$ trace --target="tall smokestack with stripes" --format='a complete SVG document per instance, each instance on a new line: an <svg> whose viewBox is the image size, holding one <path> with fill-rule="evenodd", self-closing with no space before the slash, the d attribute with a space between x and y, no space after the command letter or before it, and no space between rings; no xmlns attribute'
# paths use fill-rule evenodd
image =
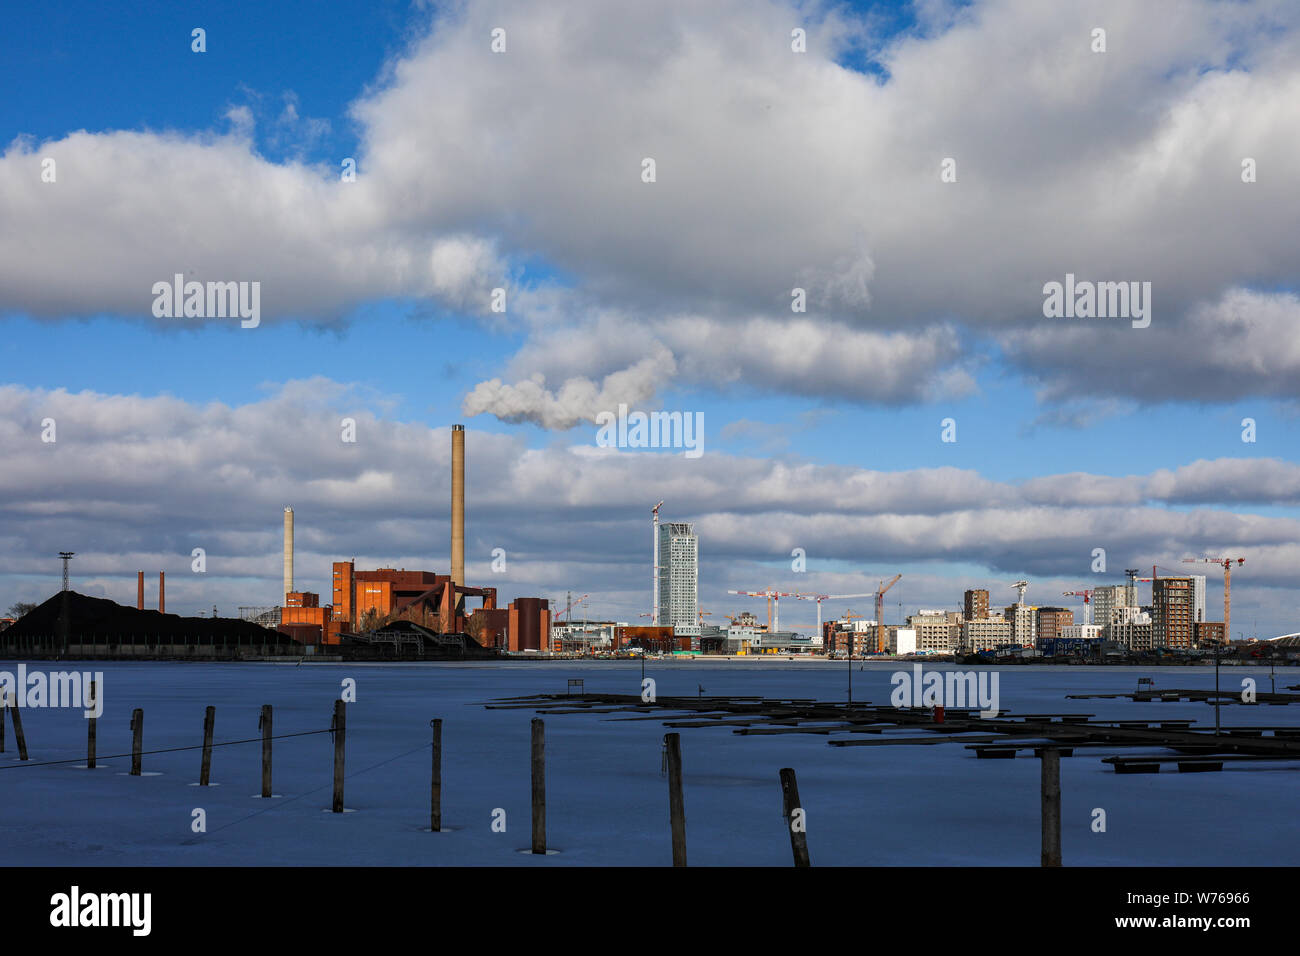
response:
<svg viewBox="0 0 1300 956"><path fill-rule="evenodd" d="M137 586L137 610L144 610L144 570L138 571Z"/></svg>
<svg viewBox="0 0 1300 956"><path fill-rule="evenodd" d="M159 596L158 609L160 613L165 613L165 571L159 571Z"/></svg>
<svg viewBox="0 0 1300 956"><path fill-rule="evenodd" d="M454 584L465 585L464 566L464 445L465 434L463 424L452 425L452 475L450 575Z"/></svg>
<svg viewBox="0 0 1300 956"><path fill-rule="evenodd" d="M287 595L294 590L294 513L292 507L284 507L283 555L283 594Z"/></svg>

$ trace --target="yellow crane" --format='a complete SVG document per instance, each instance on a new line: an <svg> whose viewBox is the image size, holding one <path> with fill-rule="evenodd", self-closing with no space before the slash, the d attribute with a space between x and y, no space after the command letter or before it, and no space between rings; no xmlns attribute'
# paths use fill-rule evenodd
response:
<svg viewBox="0 0 1300 956"><path fill-rule="evenodd" d="M1189 558L1183 559L1183 563L1209 563L1221 566L1224 571L1224 634L1222 643L1226 644L1231 642L1230 621L1230 585L1232 565L1234 560L1239 567L1244 564L1245 558L1206 558Z"/></svg>
<svg viewBox="0 0 1300 956"><path fill-rule="evenodd" d="M892 579L877 590L875 594L875 603L877 627L876 632L876 653L882 653L884 648L883 601L883 595L902 577L901 572Z"/></svg>

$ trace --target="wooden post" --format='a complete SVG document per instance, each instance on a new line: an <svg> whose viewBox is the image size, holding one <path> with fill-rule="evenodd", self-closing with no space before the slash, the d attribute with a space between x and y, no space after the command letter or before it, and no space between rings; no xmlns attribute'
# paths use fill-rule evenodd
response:
<svg viewBox="0 0 1300 956"><path fill-rule="evenodd" d="M259 725L262 731L262 798L270 798L272 794L272 705L262 705Z"/></svg>
<svg viewBox="0 0 1300 956"><path fill-rule="evenodd" d="M91 716L88 720L87 753L87 769L96 769L97 717ZM90 684L90 709L95 711L97 702L97 683L93 678Z"/></svg>
<svg viewBox="0 0 1300 956"><path fill-rule="evenodd" d="M333 797L332 812L341 814L344 810L344 768L346 713L346 705L344 700L335 700L333 722L333 726L335 742L334 756Z"/></svg>
<svg viewBox="0 0 1300 956"><path fill-rule="evenodd" d="M432 764L431 787L431 832L440 832L441 828L441 741L442 719L434 719L430 721L432 729Z"/></svg>
<svg viewBox="0 0 1300 956"><path fill-rule="evenodd" d="M546 854L545 753L544 721L540 718L533 718L531 722L531 783L532 805L532 853L537 854Z"/></svg>
<svg viewBox="0 0 1300 956"><path fill-rule="evenodd" d="M215 706L207 706L205 713L203 735L203 744L199 786L209 786L213 735L215 716Z"/></svg>
<svg viewBox="0 0 1300 956"><path fill-rule="evenodd" d="M21 709L17 704L11 691L9 698L9 709L13 724L15 737L17 744L20 761L28 761L28 755L25 737L21 719Z"/></svg>
<svg viewBox="0 0 1300 956"><path fill-rule="evenodd" d="M131 728L133 732L132 749L132 757L130 775L141 775L141 770L143 715L142 709L136 708L131 719Z"/></svg>
<svg viewBox="0 0 1300 956"><path fill-rule="evenodd" d="M668 733L664 739L667 750L673 865L683 867L687 866L684 803L682 789L680 738L679 733Z"/></svg>
<svg viewBox="0 0 1300 956"><path fill-rule="evenodd" d="M1061 867L1061 804L1060 781L1060 753L1057 749L1046 748L1041 751L1041 824L1042 830L1041 867Z"/></svg>
<svg viewBox="0 0 1300 956"><path fill-rule="evenodd" d="M783 814L790 837L795 867L810 867L810 860L806 837L805 824L806 819L799 796L795 771L791 768L782 768L779 773L783 797ZM797 820L793 817L797 809L799 816Z"/></svg>

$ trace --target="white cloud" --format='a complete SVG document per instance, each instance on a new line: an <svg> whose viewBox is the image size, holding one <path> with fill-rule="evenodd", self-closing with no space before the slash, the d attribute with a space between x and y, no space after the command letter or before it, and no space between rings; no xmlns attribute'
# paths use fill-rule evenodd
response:
<svg viewBox="0 0 1300 956"><path fill-rule="evenodd" d="M511 316L532 330L515 366L568 332L599 327L598 315L616 310L671 352L683 385L744 380L765 389L862 401L913 401L970 390L970 372L952 336L996 337L1053 401L1081 394L1128 394L1145 401L1208 397L1200 370L1217 371L1208 398L1293 393L1300 361L1280 333L1295 305L1285 296L1247 290L1287 288L1300 273L1297 180L1300 10L1292 4L1098 0L1065 8L1030 0L921 5L922 31L881 44L868 22L773 0L623 4L615 16L595 15L586 2L489 0L437 11L434 24L352 107L362 135L358 182L340 183L336 165L271 164L252 151L250 115L230 109L231 135L75 132L46 144L16 141L0 159L0 310L38 315L148 314L151 283L181 272L199 279L260 279L263 315L336 317L372 298L418 296L482 315L482 294L517 273L521 261L543 262L574 281L568 317L553 295L544 316L528 316L526 295ZM637 368L589 349L570 357L563 377L537 367L476 389L472 404L535 421L578 421L612 374ZM1152 281L1158 309L1151 329L1118 337L1113 329L1043 322L1041 284L1066 274ZM843 69L831 59L849 43L879 51L889 81ZM301 118L291 98L278 120L309 140L324 131ZM1189 346L1201 333L1236 350L1210 360ZM790 316L790 289L803 282L816 315ZM509 53L490 53L489 28L507 25ZM790 53L789 29L807 24L809 52ZM1089 51L1090 30L1107 23L1109 52ZM40 182L41 157L59 160L58 184ZM1259 182L1240 182L1241 157L1259 160ZM939 182L939 160L957 159L958 183ZM643 157L658 161L658 182L640 181ZM1239 328L1237 306L1253 311L1252 328ZM550 387L530 386L541 370Z"/></svg>
<svg viewBox="0 0 1300 956"><path fill-rule="evenodd" d="M1251 506L1300 506L1300 466L1270 459L1197 461L1176 469L1121 478L1069 473L1016 484L949 467L890 472L707 452L701 459L582 446L529 449L516 438L470 430L467 436L467 556L472 575L508 594L557 594L578 581L604 601L605 613L634 617L640 608L650 505L662 497L671 518L695 522L701 535L706 607L727 589L761 586L777 576L804 590L857 591L877 569L910 564L933 569L936 580L969 581L972 567L986 568L983 585L1028 574L1038 588L1047 580L1099 581L1090 571L1093 547L1106 547L1114 579L1127 567L1178 566L1179 558L1223 550L1249 558L1242 579L1265 608L1280 600L1263 592L1291 588L1300 551L1300 519L1250 513ZM136 569L166 570L177 608L275 604L280 568L280 508L296 507L301 584L327 593L329 561L355 557L365 565L446 569L450 442L447 430L391 421L377 410L384 398L340 383L315 379L293 383L242 406L0 385L0 445L7 453L0 479L0 577L15 598L45 597L57 578L56 552L74 549L79 580L102 582L105 595L130 602ZM796 580L786 570L794 546L808 551L810 576ZM188 569L192 547L208 549L208 576L198 582ZM506 549L511 573L499 578L488 570L493 547ZM357 444L340 442L339 419L344 413L357 419ZM42 417L57 418L58 442L39 440ZM924 592L955 602L960 586ZM853 585L844 567L863 568Z"/></svg>

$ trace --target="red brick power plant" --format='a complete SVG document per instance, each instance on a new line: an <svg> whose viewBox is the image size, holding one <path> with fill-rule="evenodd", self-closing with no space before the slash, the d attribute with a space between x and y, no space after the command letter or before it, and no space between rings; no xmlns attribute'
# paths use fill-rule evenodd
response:
<svg viewBox="0 0 1300 956"><path fill-rule="evenodd" d="M293 508L284 509L284 569L285 599L281 614L281 630L301 643L340 644L343 634L369 631L395 621L408 621L441 634L470 633L482 646L514 651L550 651L550 603L544 598L519 597L505 609L498 609L496 587L472 587L465 583L464 477L465 433L463 425L452 426L450 567L448 574L390 568L357 570L353 561L335 561L332 567L332 605L320 606L318 594L293 590ZM481 608L466 609L466 598L480 598Z"/></svg>

